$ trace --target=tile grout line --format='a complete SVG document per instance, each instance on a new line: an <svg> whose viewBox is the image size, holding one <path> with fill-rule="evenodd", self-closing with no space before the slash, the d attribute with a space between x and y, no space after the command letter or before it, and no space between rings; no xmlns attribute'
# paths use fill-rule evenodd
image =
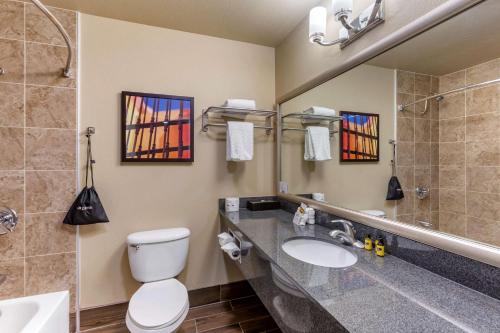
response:
<svg viewBox="0 0 500 333"><path fill-rule="evenodd" d="M26 86L33 87L38 87L51 88L58 89L77 90L76 87L59 86L47 85L40 84L34 83L26 83ZM25 84L21 82L7 81L0 81L0 86L1 84L10 85L15 85L22 86Z"/></svg>
<svg viewBox="0 0 500 333"><path fill-rule="evenodd" d="M416 120L417 107L415 104L415 107L413 117L413 177L414 187L411 192L414 192L417 185L416 182L416 163L417 165L416 158ZM413 195L412 209L413 221L411 222L415 223L415 218L417 214L416 208L417 204L417 199L415 195ZM414 103L416 100L416 73L413 73L413 92L412 94Z"/></svg>
<svg viewBox="0 0 500 333"><path fill-rule="evenodd" d="M46 254L32 255L26 255L25 258L32 258L43 257L54 256L68 254L74 254L77 252L75 251L71 251L67 252L63 252L51 253Z"/></svg>
<svg viewBox="0 0 500 333"><path fill-rule="evenodd" d="M53 130L70 131L77 131L77 129L75 128L57 128L43 127L23 126L25 127L11 126L6 126L0 125L0 128L4 128L23 129L34 129L41 130L39 129L46 130Z"/></svg>
<svg viewBox="0 0 500 333"><path fill-rule="evenodd" d="M76 87L60 86L51 85L36 83L28 83L27 81L26 85L30 87L37 87L54 88L59 89L76 90ZM14 81L10 81L4 80L6 81L0 81L0 86L1 84L8 85L16 85L21 86L25 84L22 82Z"/></svg>
<svg viewBox="0 0 500 333"><path fill-rule="evenodd" d="M26 141L25 137L26 115L26 69L27 65L26 52L26 44L25 40L26 38L26 2L23 5L23 213L26 213L27 200L26 189ZM23 264L23 293L26 297L27 291L27 272L26 249L26 218L23 224L24 233L23 234L23 257L24 255Z"/></svg>
<svg viewBox="0 0 500 333"><path fill-rule="evenodd" d="M195 324L197 329L198 330L196 331L201 333L213 330L228 327L234 325L238 325L242 331L243 331L240 324L243 323L255 320L259 320L264 318L266 317L270 317L272 316L268 313L267 315L259 317L256 317L259 319L250 319L237 322L226 325L214 327L211 327L211 328L207 330L199 331L197 324L197 320L195 320ZM208 317L220 314L225 312L221 312L219 313L207 316Z"/></svg>
<svg viewBox="0 0 500 333"><path fill-rule="evenodd" d="M468 112L467 103L467 89L464 92L464 115L465 119L464 130L464 157L465 155L464 162L464 202L465 222L465 236L468 236L468 223L467 196L467 160L467 110ZM465 86L467 86L467 68L464 74Z"/></svg>
<svg viewBox="0 0 500 333"><path fill-rule="evenodd" d="M11 38L7 37L0 37L0 41L4 40L5 41L10 41L23 42L35 44L40 45L65 48L68 47L64 44L57 44L42 42L31 40L26 40L26 36L24 36L24 39ZM74 45L72 45L72 49L75 49L78 48ZM74 42L73 39L72 42ZM24 15L25 17L25 12ZM26 35L26 30L25 33Z"/></svg>
<svg viewBox="0 0 500 333"><path fill-rule="evenodd" d="M94 332L102 329L105 328L113 327L114 326L125 323L125 321L124 320L120 320L119 322L111 324L108 324L91 328L80 331L80 333L89 332Z"/></svg>

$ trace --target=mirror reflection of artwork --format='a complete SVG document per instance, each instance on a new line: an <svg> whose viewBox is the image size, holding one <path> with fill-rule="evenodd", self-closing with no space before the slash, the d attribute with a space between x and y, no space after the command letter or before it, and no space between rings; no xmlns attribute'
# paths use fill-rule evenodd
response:
<svg viewBox="0 0 500 333"><path fill-rule="evenodd" d="M130 92L122 92L122 162L192 162L194 158L194 133L193 129L194 115L194 99L190 97L173 96Z"/></svg>
<svg viewBox="0 0 500 333"><path fill-rule="evenodd" d="M379 161L379 114L341 111L339 115L343 118L340 127L340 154L341 162L374 162Z"/></svg>

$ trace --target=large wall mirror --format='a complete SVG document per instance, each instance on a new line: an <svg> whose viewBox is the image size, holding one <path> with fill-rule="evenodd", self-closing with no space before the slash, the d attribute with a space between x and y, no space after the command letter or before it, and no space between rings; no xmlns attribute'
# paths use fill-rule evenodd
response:
<svg viewBox="0 0 500 333"><path fill-rule="evenodd" d="M500 0L487 0L380 55L280 105L282 118L280 179L288 184L288 193L309 196L333 206L360 211L416 227L465 238L500 247L500 19ZM395 187L390 194L396 200L387 200L389 183L393 175L397 177L401 189ZM315 106L314 112L324 116L312 117L299 115ZM330 156L325 156L325 132L328 139ZM322 126L327 130L316 130ZM404 198L396 199L402 193Z"/></svg>

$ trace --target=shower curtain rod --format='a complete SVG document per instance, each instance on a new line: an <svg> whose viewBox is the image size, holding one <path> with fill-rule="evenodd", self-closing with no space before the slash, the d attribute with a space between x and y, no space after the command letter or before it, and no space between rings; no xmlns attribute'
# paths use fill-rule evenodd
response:
<svg viewBox="0 0 500 333"><path fill-rule="evenodd" d="M500 78L492 80L470 85L445 92L432 95L407 104L402 104L398 105L398 111L404 111L407 107L418 103L427 101L431 99L438 99L443 97L447 95L459 92L470 89L484 86L496 83L500 83Z"/></svg>
<svg viewBox="0 0 500 333"><path fill-rule="evenodd" d="M73 55L73 51L71 45L71 39L66 31L62 25L52 13L38 0L31 0L31 2L45 14L51 21L56 27L63 37L67 46L68 50L68 54L65 68L63 70L62 75L68 78L72 77L71 66Z"/></svg>

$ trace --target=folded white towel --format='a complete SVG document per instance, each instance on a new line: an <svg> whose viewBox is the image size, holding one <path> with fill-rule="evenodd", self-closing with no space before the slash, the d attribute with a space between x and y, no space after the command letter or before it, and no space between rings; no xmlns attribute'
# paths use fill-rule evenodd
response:
<svg viewBox="0 0 500 333"><path fill-rule="evenodd" d="M227 99L223 105L223 107L227 107L241 109L256 109L256 104L255 100L241 99Z"/></svg>
<svg viewBox="0 0 500 333"><path fill-rule="evenodd" d="M253 156L254 127L253 123L247 122L228 121L227 124L226 151L226 161L245 161L252 160Z"/></svg>
<svg viewBox="0 0 500 333"><path fill-rule="evenodd" d="M314 126L310 126L306 128L305 139L305 146L304 159L308 161L320 161L331 160L330 145L330 135L328 127Z"/></svg>
<svg viewBox="0 0 500 333"><path fill-rule="evenodd" d="M311 106L311 107L303 111L303 113L316 115L321 116L334 116L336 115L336 111L333 109L325 107L315 106Z"/></svg>

